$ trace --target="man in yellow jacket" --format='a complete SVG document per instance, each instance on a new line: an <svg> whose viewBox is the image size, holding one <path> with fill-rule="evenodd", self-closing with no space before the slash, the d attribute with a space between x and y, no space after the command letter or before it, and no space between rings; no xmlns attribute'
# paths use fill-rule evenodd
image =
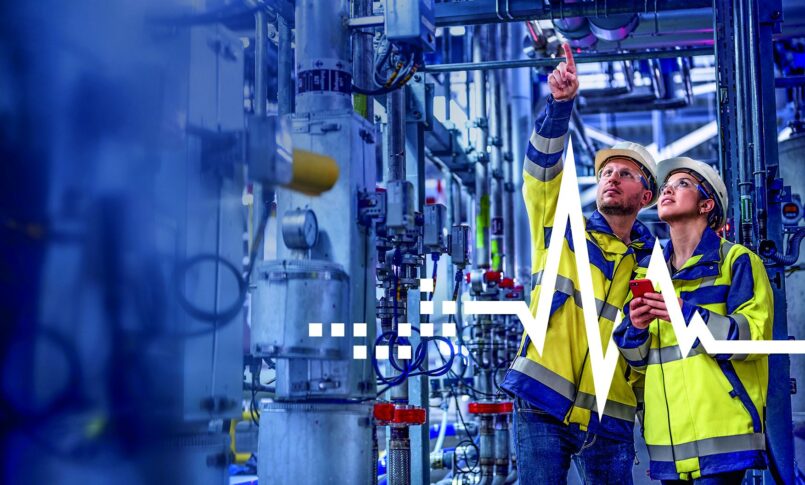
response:
<svg viewBox="0 0 805 485"><path fill-rule="evenodd" d="M630 369L623 359L619 360L602 419L598 415L578 280L578 275L571 234L567 231L563 240L556 287L545 289L552 292L549 323L542 355L538 353L528 336L524 335L518 356L511 365L501 387L516 397L516 443L519 479L522 485L565 484L571 458L585 483L603 484L608 483L630 484L634 457L633 430L637 400L630 381ZM638 212L656 201L657 189L654 160L642 146L634 143L622 143L596 153L595 166L598 179L597 209L586 222L586 237L602 341L609 341L617 313L626 300L629 281L640 259L650 253L655 241L648 229L636 219ZM563 168L562 154L565 146L573 101L579 86L571 49L565 44L566 62L560 63L547 80L551 90L544 116L537 120L527 148L523 171L523 194L529 216L532 241L532 278L531 311L535 314L558 200Z"/></svg>
<svg viewBox="0 0 805 485"><path fill-rule="evenodd" d="M764 355L706 354L697 341L688 356L682 356L662 295L652 292L632 300L626 308L626 317L616 331L614 339L624 357L637 372L645 374L645 411L643 429L650 456L650 476L666 484L689 483L716 485L740 484L746 469L766 467L764 423L768 378L768 357ZM725 223L728 200L725 184L710 165L684 157L661 161L658 170L662 184L658 206L658 217L669 224L671 239L664 252L686 326L698 312L716 340L771 340L773 320L773 297L765 267L760 258L745 247L720 238L716 233ZM645 277L648 259L641 262L637 277Z"/></svg>

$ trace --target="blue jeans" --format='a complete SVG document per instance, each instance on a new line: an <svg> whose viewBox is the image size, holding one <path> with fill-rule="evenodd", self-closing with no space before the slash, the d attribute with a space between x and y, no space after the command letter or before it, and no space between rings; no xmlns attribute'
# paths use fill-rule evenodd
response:
<svg viewBox="0 0 805 485"><path fill-rule="evenodd" d="M515 412L515 432L519 485L565 485L572 458L583 483L587 485L609 484L632 485L632 470L635 454L633 441L619 441L581 431L576 424L567 425L551 416L518 400Z"/></svg>
<svg viewBox="0 0 805 485"><path fill-rule="evenodd" d="M699 478L691 481L673 480L663 480L662 485L684 485L688 484L699 485L739 485L742 483L746 470L740 470L742 471L722 473Z"/></svg>

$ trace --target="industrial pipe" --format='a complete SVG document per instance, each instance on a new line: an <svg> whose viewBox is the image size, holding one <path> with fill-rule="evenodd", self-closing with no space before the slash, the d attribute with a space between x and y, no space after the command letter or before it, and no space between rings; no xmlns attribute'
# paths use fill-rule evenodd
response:
<svg viewBox="0 0 805 485"><path fill-rule="evenodd" d="M253 111L256 116L263 118L266 114L267 90L266 83L266 68L267 38L266 29L267 27L266 14L263 9L258 9L255 15L255 69L254 102Z"/></svg>
<svg viewBox="0 0 805 485"><path fill-rule="evenodd" d="M495 458L495 432L493 422L493 416L487 414L480 417L481 423L479 443L480 485L491 485L493 481Z"/></svg>
<svg viewBox="0 0 805 485"><path fill-rule="evenodd" d="M386 95L387 103L387 114L388 122L387 131L388 161L386 181L401 181L406 179L405 140L405 90L399 89Z"/></svg>
<svg viewBox="0 0 805 485"><path fill-rule="evenodd" d="M349 17L348 0L297 0L295 8L297 85L296 108L297 114L319 113L323 111L344 110L352 110L351 86L352 82L352 73L349 31L344 21ZM317 86L315 81L321 74L324 70L333 82Z"/></svg>
<svg viewBox="0 0 805 485"><path fill-rule="evenodd" d="M285 18L281 15L277 15L277 22L279 42L278 43L277 99L278 105L278 114L282 116L293 112L293 99L292 82L293 66L292 31L289 20Z"/></svg>
<svg viewBox="0 0 805 485"><path fill-rule="evenodd" d="M476 268L489 268L489 248L490 244L489 221L490 206L489 193L489 173L487 148L488 144L487 93L486 85L487 77L485 71L478 71L474 76L475 99L477 100L475 116L479 136L476 142L475 187L475 192L474 196L476 220L476 247L474 264ZM473 59L479 63L484 59L483 46L487 44L486 27L481 26L474 29L472 37Z"/></svg>
<svg viewBox="0 0 805 485"><path fill-rule="evenodd" d="M590 54L574 57L576 64L593 63L616 61L686 57L713 55L713 47L690 47L690 48L671 50L639 51L595 54ZM435 73L440 72L506 69L512 69L526 67L555 67L564 57L547 57L549 58L503 60L463 63L435 64L423 67L420 71Z"/></svg>
<svg viewBox="0 0 805 485"><path fill-rule="evenodd" d="M489 127L491 151L490 156L491 175L490 180L490 244L491 268L496 271L501 271L504 254L503 193L503 162L502 143L503 135L501 118L505 105L502 101L501 91L500 72L493 72L488 75L489 83L488 89L491 95L491 105L489 111ZM499 39L498 25L489 25L489 39ZM499 56L498 42L492 42L489 49L489 53L492 58Z"/></svg>

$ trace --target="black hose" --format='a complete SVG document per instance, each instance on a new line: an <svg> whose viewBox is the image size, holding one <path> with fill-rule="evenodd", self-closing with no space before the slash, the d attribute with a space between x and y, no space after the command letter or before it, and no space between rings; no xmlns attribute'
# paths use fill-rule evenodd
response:
<svg viewBox="0 0 805 485"><path fill-rule="evenodd" d="M246 299L248 287L246 280L235 265L217 254L203 253L190 258L181 264L174 273L175 292L180 305L188 315L199 321L217 325L230 323L240 312ZM232 273L238 283L238 296L231 304L221 311L212 311L201 309L190 302L182 290L183 283L190 269L204 262L212 262L221 265Z"/></svg>
<svg viewBox="0 0 805 485"><path fill-rule="evenodd" d="M787 266L793 265L799 260L800 244L805 236L805 228L799 228L795 234L789 238L787 254L782 254L775 248L762 252L761 255L777 263Z"/></svg>

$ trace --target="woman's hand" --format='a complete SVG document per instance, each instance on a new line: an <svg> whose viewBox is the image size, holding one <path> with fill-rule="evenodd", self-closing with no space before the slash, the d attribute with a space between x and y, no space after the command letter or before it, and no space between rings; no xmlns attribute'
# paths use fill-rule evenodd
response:
<svg viewBox="0 0 805 485"><path fill-rule="evenodd" d="M641 300L640 308L645 312L646 306L648 309L647 313L653 317L670 322L670 317L663 296L658 293L646 293L638 300ZM678 298L679 305L682 306L682 302L681 298ZM630 313L632 309L630 304Z"/></svg>
<svg viewBox="0 0 805 485"><path fill-rule="evenodd" d="M652 307L646 303L644 296L643 297L639 297L632 300L629 305L629 315L632 325L636 328L642 330L646 329L655 318L651 313Z"/></svg>

